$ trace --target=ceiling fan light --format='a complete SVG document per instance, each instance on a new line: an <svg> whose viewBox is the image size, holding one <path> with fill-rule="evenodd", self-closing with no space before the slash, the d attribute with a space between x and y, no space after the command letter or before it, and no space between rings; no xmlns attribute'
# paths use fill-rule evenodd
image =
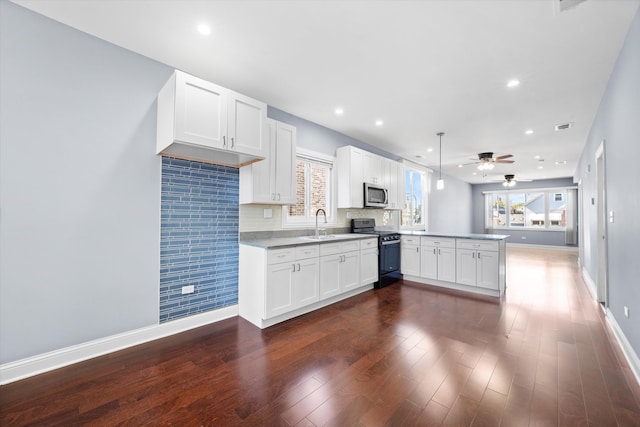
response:
<svg viewBox="0 0 640 427"><path fill-rule="evenodd" d="M483 162L478 166L478 170L484 171L488 170L492 170L494 168L494 164L493 163L489 163Z"/></svg>

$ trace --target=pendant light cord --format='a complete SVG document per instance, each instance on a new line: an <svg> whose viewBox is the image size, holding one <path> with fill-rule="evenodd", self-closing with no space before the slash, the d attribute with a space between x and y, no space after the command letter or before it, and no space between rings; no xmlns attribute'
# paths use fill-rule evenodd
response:
<svg viewBox="0 0 640 427"><path fill-rule="evenodd" d="M442 137L444 134L444 132L440 132L436 134L438 135L440 140L440 144L439 157L440 157L439 164L439 177L440 181L442 179L442 175L441 171L442 167Z"/></svg>

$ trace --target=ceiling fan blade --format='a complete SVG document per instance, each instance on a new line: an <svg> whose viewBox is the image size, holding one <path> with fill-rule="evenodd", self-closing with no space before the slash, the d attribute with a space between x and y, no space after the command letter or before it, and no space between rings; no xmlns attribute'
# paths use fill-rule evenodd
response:
<svg viewBox="0 0 640 427"><path fill-rule="evenodd" d="M513 163L516 161L512 160L496 160L495 163L506 163L508 164Z"/></svg>
<svg viewBox="0 0 640 427"><path fill-rule="evenodd" d="M498 156L494 158L496 161L504 159L513 157L513 155L511 154L508 154L504 155Z"/></svg>

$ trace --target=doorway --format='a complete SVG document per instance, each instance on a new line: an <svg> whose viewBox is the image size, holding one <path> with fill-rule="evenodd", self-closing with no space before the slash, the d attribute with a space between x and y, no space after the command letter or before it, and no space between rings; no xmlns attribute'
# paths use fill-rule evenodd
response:
<svg viewBox="0 0 640 427"><path fill-rule="evenodd" d="M607 259L607 226L606 222L607 218L606 211L606 175L605 170L606 166L605 157L605 140L603 140L596 151L596 200L597 222L597 280L596 284L597 294L597 299L605 310L608 306Z"/></svg>

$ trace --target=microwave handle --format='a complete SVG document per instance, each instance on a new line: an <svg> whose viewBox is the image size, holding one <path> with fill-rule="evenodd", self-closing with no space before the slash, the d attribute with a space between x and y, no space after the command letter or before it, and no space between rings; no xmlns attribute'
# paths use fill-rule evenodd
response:
<svg viewBox="0 0 640 427"><path fill-rule="evenodd" d="M384 203L386 205L387 205L389 200L388 199L388 189L384 189L385 198Z"/></svg>

